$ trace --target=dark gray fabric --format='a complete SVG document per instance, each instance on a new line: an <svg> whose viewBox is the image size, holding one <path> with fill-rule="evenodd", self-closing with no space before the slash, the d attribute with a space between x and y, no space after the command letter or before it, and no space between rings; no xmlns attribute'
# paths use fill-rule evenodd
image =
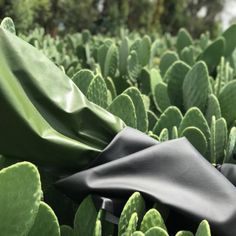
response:
<svg viewBox="0 0 236 236"><path fill-rule="evenodd" d="M157 201L166 205L170 208L171 212L169 217L176 213L190 221L191 228L196 228L200 221L204 219L208 220L211 226L212 231L214 236L236 236L236 188L223 175L199 154L199 152L184 138L159 143L138 131L130 128L126 128L118 134L111 143L95 161L92 167L61 180L56 184L62 191L75 200L79 201L88 194L98 194L102 196L114 198L127 198L135 191L139 191L148 200L152 200ZM171 228L172 233L179 228ZM171 227L175 227L174 220Z"/></svg>
<svg viewBox="0 0 236 236"><path fill-rule="evenodd" d="M230 164L226 163L228 164L223 164L220 169L221 173L235 186L236 186L236 165L234 164Z"/></svg>

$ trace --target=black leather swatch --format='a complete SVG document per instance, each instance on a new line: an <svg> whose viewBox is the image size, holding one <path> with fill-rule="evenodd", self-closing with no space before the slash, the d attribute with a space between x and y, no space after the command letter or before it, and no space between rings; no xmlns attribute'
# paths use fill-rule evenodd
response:
<svg viewBox="0 0 236 236"><path fill-rule="evenodd" d="M175 232L180 229L196 229L201 220L208 219L214 236L236 236L236 189L232 183L213 166L201 156L197 150L184 138L159 143L142 133L136 130L127 127L117 135L107 148L100 154L89 169L77 173L61 180L56 185L60 189L77 202L87 195L92 193L111 198L127 198L135 191L139 191L148 200L153 200L164 204L170 208L170 212L169 219L172 219L170 232ZM225 175L224 169L228 166L222 166ZM181 221L186 224L179 224Z"/></svg>

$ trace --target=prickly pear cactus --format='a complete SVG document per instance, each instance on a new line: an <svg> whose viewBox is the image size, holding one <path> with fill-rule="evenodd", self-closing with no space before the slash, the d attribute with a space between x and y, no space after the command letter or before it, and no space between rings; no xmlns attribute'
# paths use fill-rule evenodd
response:
<svg viewBox="0 0 236 236"><path fill-rule="evenodd" d="M137 227L138 220L138 216L136 212L134 212L131 216L126 230L124 234L122 235L125 236L129 236L136 231Z"/></svg>
<svg viewBox="0 0 236 236"><path fill-rule="evenodd" d="M137 121L137 129L139 129L141 131L146 132L148 128L148 123L147 114L142 96L139 90L135 87L131 87L124 91L124 94L127 94L131 99L133 103L134 104Z"/></svg>
<svg viewBox="0 0 236 236"><path fill-rule="evenodd" d="M186 137L195 148L204 156L206 153L208 144L206 139L204 135L201 130L195 127L188 127L182 131L182 136Z"/></svg>
<svg viewBox="0 0 236 236"><path fill-rule="evenodd" d="M165 128L167 128L169 133L170 135L173 127L174 126L179 127L179 126L181 122L183 117L180 111L177 107L173 106L170 106L164 111L156 123L153 129L153 132L158 135L159 135L161 131Z"/></svg>
<svg viewBox="0 0 236 236"><path fill-rule="evenodd" d="M160 69L161 75L163 78L165 74L168 69L173 63L179 59L177 53L172 51L167 51L161 56L160 63L159 67Z"/></svg>
<svg viewBox="0 0 236 236"><path fill-rule="evenodd" d="M74 236L74 232L72 228L71 227L66 225L62 225L61 227L60 225L60 230L61 236Z"/></svg>
<svg viewBox="0 0 236 236"><path fill-rule="evenodd" d="M191 36L187 30L183 28L181 28L178 33L177 38L176 45L178 53L180 53L184 48L189 46L193 44L193 40Z"/></svg>
<svg viewBox="0 0 236 236"><path fill-rule="evenodd" d="M94 75L92 71L86 69L82 69L84 70L81 70L76 73L72 76L72 80L83 93L85 95L87 95L87 92L89 85L93 79L94 77Z"/></svg>
<svg viewBox="0 0 236 236"><path fill-rule="evenodd" d="M33 164L26 162L22 162L13 165L9 167L5 168L0 171L0 223L0 231L2 236L23 236L28 234L30 230L34 223L39 207L42 194L39 174L37 168Z"/></svg>
<svg viewBox="0 0 236 236"><path fill-rule="evenodd" d="M201 60L205 62L208 67L209 71L212 72L219 63L221 58L224 54L225 45L225 41L223 37L220 37L213 42L198 56L197 60Z"/></svg>
<svg viewBox="0 0 236 236"><path fill-rule="evenodd" d="M230 26L222 35L224 38L226 43L225 44L225 49L224 53L225 57L227 57L231 55L236 47L235 40L234 40L236 37L236 24L234 24Z"/></svg>
<svg viewBox="0 0 236 236"><path fill-rule="evenodd" d="M164 128L160 133L159 137L159 141L162 142L169 140L169 133L167 128Z"/></svg>
<svg viewBox="0 0 236 236"><path fill-rule="evenodd" d="M155 209L151 209L144 215L143 219L141 223L140 230L145 233L147 231L151 228L157 226L162 228L167 231L166 227L164 223L164 221L161 216L159 212Z"/></svg>
<svg viewBox="0 0 236 236"><path fill-rule="evenodd" d="M93 236L102 236L102 230L101 221L100 220L96 220L96 222Z"/></svg>
<svg viewBox="0 0 236 236"><path fill-rule="evenodd" d="M121 75L125 75L127 72L127 60L129 52L129 40L126 36L122 41L119 48L119 71Z"/></svg>
<svg viewBox="0 0 236 236"><path fill-rule="evenodd" d="M205 117L209 125L211 124L212 116L215 116L217 120L218 119L221 117L221 111L219 102L217 98L214 94L210 94L208 98L207 106L206 108Z"/></svg>
<svg viewBox="0 0 236 236"><path fill-rule="evenodd" d="M139 61L142 66L146 66L149 62L150 56L151 44L151 40L149 36L147 35L145 35L141 41L138 48L138 55Z"/></svg>
<svg viewBox="0 0 236 236"><path fill-rule="evenodd" d="M197 236L211 236L210 226L209 225L207 221L205 220L203 220L200 224L197 230L196 235Z"/></svg>
<svg viewBox="0 0 236 236"><path fill-rule="evenodd" d="M13 20L9 17L5 17L2 21L0 26L4 29L14 34L16 34L15 26Z"/></svg>
<svg viewBox="0 0 236 236"><path fill-rule="evenodd" d="M109 111L113 114L121 118L125 123L127 125L134 128L137 128L137 120L135 111L135 107L131 99L128 95L125 94L121 94L115 98L108 108L108 112Z"/></svg>
<svg viewBox="0 0 236 236"><path fill-rule="evenodd" d="M187 231L180 231L174 236L193 236L195 235L191 232Z"/></svg>
<svg viewBox="0 0 236 236"><path fill-rule="evenodd" d="M125 233L132 215L134 214L132 213L137 213L137 217L141 220L143 215L144 215L145 208L145 204L143 199L139 192L135 192L129 199L125 205L122 212L119 220L118 229L118 236L122 236Z"/></svg>
<svg viewBox="0 0 236 236"><path fill-rule="evenodd" d="M140 231L137 231L133 233L132 236L145 236L145 234Z"/></svg>
<svg viewBox="0 0 236 236"><path fill-rule="evenodd" d="M142 67L139 62L137 52L133 50L132 52L131 50L129 57L128 55L127 66L127 70L129 77L131 81L136 81L138 77L141 72Z"/></svg>
<svg viewBox="0 0 236 236"><path fill-rule="evenodd" d="M202 113L198 108L194 107L193 107L187 111L182 120L179 127L179 133L181 134L185 128L192 126L196 127L201 130L205 137L206 137L207 141L210 139L210 129L207 122Z"/></svg>
<svg viewBox="0 0 236 236"><path fill-rule="evenodd" d="M176 106L180 108L182 110L184 110L183 101L183 90L182 88L184 79L190 68L187 64L181 61L176 61L176 62L172 64L172 65L167 71L164 78L164 82L165 80L167 84L167 90L170 101L171 104Z"/></svg>
<svg viewBox="0 0 236 236"><path fill-rule="evenodd" d="M171 105L168 94L167 90L167 86L166 83L162 82L156 85L154 93L154 102L156 106L157 109L162 112L166 109Z"/></svg>
<svg viewBox="0 0 236 236"><path fill-rule="evenodd" d="M115 75L117 70L118 64L118 50L115 44L112 44L109 48L106 55L105 59L104 70L104 78L107 78L109 76L113 78Z"/></svg>
<svg viewBox="0 0 236 236"><path fill-rule="evenodd" d="M161 236L169 236L167 232L163 229L160 227L153 227L149 229L145 234L145 236L158 236L156 235Z"/></svg>
<svg viewBox="0 0 236 236"><path fill-rule="evenodd" d="M177 139L179 136L178 132L178 128L175 126L173 126L171 134L171 139Z"/></svg>
<svg viewBox="0 0 236 236"><path fill-rule="evenodd" d="M231 158L232 158L233 152L235 148L236 142L236 127L232 127L229 133L229 135L226 149L226 153L224 162L230 162Z"/></svg>
<svg viewBox="0 0 236 236"><path fill-rule="evenodd" d="M190 66L193 66L195 62L194 47L192 46L188 46L190 47L186 47L181 51L180 56L181 60Z"/></svg>
<svg viewBox="0 0 236 236"><path fill-rule="evenodd" d="M39 208L38 213L34 222L34 224L27 236L40 236L45 235L56 236L60 236L60 230L58 221L56 216L52 210L46 203L42 202L41 201Z"/></svg>
<svg viewBox="0 0 236 236"><path fill-rule="evenodd" d="M150 110L147 111L148 119L148 130L153 130L155 125L156 124L158 119L155 113Z"/></svg>
<svg viewBox="0 0 236 236"><path fill-rule="evenodd" d="M236 92L235 94L236 88L236 80L234 80L225 85L225 86L222 90L219 96L219 101L221 109L222 116L226 119L228 126L231 126L236 119L236 109L231 109L236 106Z"/></svg>
<svg viewBox="0 0 236 236"><path fill-rule="evenodd" d="M196 63L193 67L186 75L183 82L183 100L184 106L186 110L194 106L198 107L202 112L205 112L205 110L209 93L209 81L208 77L209 77L207 68L205 63L200 61L200 62Z"/></svg>
<svg viewBox="0 0 236 236"><path fill-rule="evenodd" d="M233 80L234 76L234 71L230 65L229 61L228 61L223 57L221 57L221 60L218 66L217 67L217 75L215 81L214 89L215 91L215 95L218 97L225 85L232 80Z"/></svg>
<svg viewBox="0 0 236 236"><path fill-rule="evenodd" d="M216 119L214 115L212 118L211 127L211 136L210 143L211 149L210 147L211 157L211 162L213 163L222 164L224 160L225 154L225 149L227 142L228 131L227 130L227 126L226 122L224 118Z"/></svg>
<svg viewBox="0 0 236 236"><path fill-rule="evenodd" d="M82 203L80 205L76 213L74 221L74 235L79 235L94 236L94 231L96 223L97 213L96 209L93 203L91 196L88 196L88 197L84 199Z"/></svg>
<svg viewBox="0 0 236 236"><path fill-rule="evenodd" d="M92 102L93 102L98 105L104 108L107 108L108 104L108 92L106 84L103 78L99 75L98 75L94 77L89 85L87 92L87 98Z"/></svg>

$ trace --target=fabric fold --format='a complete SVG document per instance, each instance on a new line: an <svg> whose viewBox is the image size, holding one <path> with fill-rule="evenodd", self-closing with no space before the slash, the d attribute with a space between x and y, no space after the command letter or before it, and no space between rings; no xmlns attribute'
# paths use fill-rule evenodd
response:
<svg viewBox="0 0 236 236"><path fill-rule="evenodd" d="M16 36L4 30L0 26L0 115L0 154L14 158L31 161L40 164L77 170L86 168L90 163L110 142L116 134L124 128L124 123L119 119L100 107L88 101L87 99L72 81L52 62L37 49L27 43Z"/></svg>
<svg viewBox="0 0 236 236"><path fill-rule="evenodd" d="M184 138L159 143L138 131L131 128L127 127L117 136L98 158L97 165L68 177L57 182L56 186L73 199L80 202L82 198L89 194L98 194L106 197L126 199L135 191L139 191L148 200L153 200L161 203L167 206L174 212L184 216L190 220L192 225L196 227L199 222L204 219L208 219L214 235L218 235L231 236L236 235L236 205L235 201L236 197L236 190L232 183L225 178L220 172L201 156L197 150Z"/></svg>

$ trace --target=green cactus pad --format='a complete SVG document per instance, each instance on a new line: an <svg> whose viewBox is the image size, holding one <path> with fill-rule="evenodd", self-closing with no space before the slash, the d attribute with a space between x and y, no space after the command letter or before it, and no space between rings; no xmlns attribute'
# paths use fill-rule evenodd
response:
<svg viewBox="0 0 236 236"><path fill-rule="evenodd" d="M188 127L192 126L196 127L201 130L205 137L206 137L207 141L210 139L210 129L207 122L202 113L198 108L194 107L190 109L189 109L185 115L181 123L180 124L179 129L179 133L182 134L183 130Z"/></svg>
<svg viewBox="0 0 236 236"><path fill-rule="evenodd" d="M225 149L227 141L227 126L226 122L224 118L221 118L217 120L216 121L215 116L212 117L211 128L211 137L210 142L211 148L210 146L211 158L211 162L213 163L222 164L224 159L225 153Z"/></svg>
<svg viewBox="0 0 236 236"><path fill-rule="evenodd" d="M153 130L155 125L156 124L158 119L155 113L150 110L147 111L148 119L148 130Z"/></svg>
<svg viewBox="0 0 236 236"><path fill-rule="evenodd" d="M155 209L151 209L144 215L143 219L141 223L140 230L145 233L147 231L151 228L157 226L162 228L167 231L166 227L164 223L164 221L161 216L159 212Z"/></svg>
<svg viewBox="0 0 236 236"><path fill-rule="evenodd" d="M172 129L171 135L171 139L177 139L179 137L178 133L178 129L175 125Z"/></svg>
<svg viewBox="0 0 236 236"><path fill-rule="evenodd" d="M147 35L145 35L141 41L139 45L138 51L138 55L139 61L142 66L146 66L149 62L150 56L151 44L151 40L149 36Z"/></svg>
<svg viewBox="0 0 236 236"><path fill-rule="evenodd" d="M179 127L180 123L181 123L182 119L183 118L181 113L179 109L178 108L174 106L171 106L167 108L162 114L154 127L153 132L158 135L159 135L162 130L162 129L167 128L169 132L169 134L171 134L173 126Z"/></svg>
<svg viewBox="0 0 236 236"><path fill-rule="evenodd" d="M225 41L223 37L220 37L213 42L198 56L197 60L201 60L205 62L207 65L210 72L212 72L219 63L222 56L224 55Z"/></svg>
<svg viewBox="0 0 236 236"><path fill-rule="evenodd" d="M129 236L136 231L138 221L138 217L136 212L134 212L131 216L131 217L128 224L127 228L124 234L122 235L125 236Z"/></svg>
<svg viewBox="0 0 236 236"><path fill-rule="evenodd" d="M74 234L73 230L70 226L66 225L61 225L60 228L61 236L74 236Z"/></svg>
<svg viewBox="0 0 236 236"><path fill-rule="evenodd" d="M192 46L188 46L190 47L185 47L181 52L180 57L182 61L183 61L190 66L193 66L195 62L194 51L194 47Z"/></svg>
<svg viewBox="0 0 236 236"><path fill-rule="evenodd" d="M87 95L87 92L89 85L94 77L94 75L92 71L85 69L83 69L77 72L77 73L73 75L72 79L73 81L81 91L84 95Z"/></svg>
<svg viewBox="0 0 236 236"><path fill-rule="evenodd" d="M183 28L181 28L178 33L177 38L176 45L178 53L180 53L181 52L183 48L187 47L193 44L193 41L191 36L187 30Z"/></svg>
<svg viewBox="0 0 236 236"><path fill-rule="evenodd" d="M155 88L154 95L154 102L156 106L157 109L162 112L171 105L168 94L167 89L167 85L165 83L161 82L160 84L159 82Z"/></svg>
<svg viewBox="0 0 236 236"><path fill-rule="evenodd" d="M236 107L236 92L235 94L236 88L236 80L232 80L234 81L229 82L222 90L219 96L219 101L221 109L222 116L226 119L228 126L230 127L236 119L236 109L231 109L235 107Z"/></svg>
<svg viewBox="0 0 236 236"><path fill-rule="evenodd" d="M232 127L229 133L228 141L226 149L226 154L224 162L226 162L226 163L231 161L231 158L233 154L235 148L236 140L236 127Z"/></svg>
<svg viewBox="0 0 236 236"><path fill-rule="evenodd" d="M126 125L135 128L137 128L137 120L135 111L135 107L131 99L128 95L124 94L121 94L115 98L108 108L108 112L109 111L113 114L119 117L124 121Z"/></svg>
<svg viewBox="0 0 236 236"><path fill-rule="evenodd" d="M226 57L230 56L236 47L236 41L235 43L236 33L236 24L231 25L225 32L224 32L222 36L224 37L226 43L225 44L225 50L224 54Z"/></svg>
<svg viewBox="0 0 236 236"><path fill-rule="evenodd" d="M176 106L183 110L183 92L182 88L184 79L190 68L187 64L181 61L176 61L167 71L165 76L164 79L167 83L167 90L168 94L171 104Z"/></svg>
<svg viewBox="0 0 236 236"><path fill-rule="evenodd" d="M100 220L96 220L96 222L93 236L102 236L102 228L101 221Z"/></svg>
<svg viewBox="0 0 236 236"><path fill-rule="evenodd" d="M195 127L189 127L183 130L185 131L182 132L182 136L186 137L193 146L204 156L206 154L208 143L207 145L207 141L202 131L199 129Z"/></svg>
<svg viewBox="0 0 236 236"><path fill-rule="evenodd" d="M124 94L127 94L131 99L134 105L135 109L136 116L137 122L137 129L143 132L146 132L148 128L148 122L147 113L144 104L144 100L143 102L142 96L139 90L135 87L131 87L124 91Z"/></svg>
<svg viewBox="0 0 236 236"><path fill-rule="evenodd" d="M112 79L115 75L117 70L118 64L118 50L115 44L112 44L109 48L106 55L105 59L104 68L104 74L103 72L104 78L107 78L109 75Z"/></svg>
<svg viewBox="0 0 236 236"><path fill-rule="evenodd" d="M15 26L13 20L9 17L5 17L2 21L0 26L4 29L14 34L16 34Z"/></svg>
<svg viewBox="0 0 236 236"><path fill-rule="evenodd" d="M133 213L137 213L137 217L141 220L143 215L144 215L145 208L145 204L143 199L139 192L135 192L128 200L123 209L119 220L118 229L118 236L121 236L125 233L132 215Z"/></svg>
<svg viewBox="0 0 236 236"><path fill-rule="evenodd" d="M211 236L211 232L210 227L207 221L205 220L203 220L200 224L197 230L196 235L197 236Z"/></svg>
<svg viewBox="0 0 236 236"><path fill-rule="evenodd" d="M136 81L139 76L139 75L141 72L142 67L141 66L139 63L137 52L133 50L128 57L127 65L127 69L129 77L132 81Z"/></svg>
<svg viewBox="0 0 236 236"><path fill-rule="evenodd" d="M40 203L40 199L42 195L41 188L40 179L38 171L34 165L30 163L26 162L20 162L9 167L5 168L0 171L0 190L1 188L0 197L0 231L2 236L22 236L27 235L33 225L35 219L37 215L38 210Z"/></svg>
<svg viewBox="0 0 236 236"><path fill-rule="evenodd" d="M169 140L169 133L167 128L164 128L160 133L159 137L159 141L162 142Z"/></svg>
<svg viewBox="0 0 236 236"><path fill-rule="evenodd" d="M210 124L211 124L212 115L213 116L215 116L217 120L218 119L221 117L221 111L219 102L217 98L214 94L210 94L208 98L207 106L206 108L205 117L209 125Z"/></svg>
<svg viewBox="0 0 236 236"><path fill-rule="evenodd" d="M121 75L125 75L127 71L127 60L129 52L129 40L126 36L122 41L119 48L119 71Z"/></svg>
<svg viewBox="0 0 236 236"><path fill-rule="evenodd" d="M45 235L56 236L60 236L60 230L58 221L56 216L52 209L45 203L43 202L41 202L39 208L38 213L34 222L34 224L27 236L40 236Z"/></svg>
<svg viewBox="0 0 236 236"><path fill-rule="evenodd" d="M111 94L112 100L116 98L115 97L117 96L117 94L114 82L113 81L110 77L107 77L105 80L106 85L108 90L109 90Z"/></svg>
<svg viewBox="0 0 236 236"><path fill-rule="evenodd" d="M174 236L194 236L194 234L192 232L188 231L181 231L177 232L178 233Z"/></svg>
<svg viewBox="0 0 236 236"><path fill-rule="evenodd" d="M152 227L152 228L148 230L145 234L145 236L169 236L167 232L163 229L159 227Z"/></svg>
<svg viewBox="0 0 236 236"><path fill-rule="evenodd" d="M145 234L140 231L136 231L131 235L134 236L145 236Z"/></svg>
<svg viewBox="0 0 236 236"><path fill-rule="evenodd" d="M177 54L175 52L171 51L168 51L166 52L162 55L160 60L160 64L159 66L162 77L164 77L165 74L168 69L173 63L179 59Z"/></svg>
<svg viewBox="0 0 236 236"><path fill-rule="evenodd" d="M93 236L94 231L96 222L97 214L97 212L92 200L91 196L88 196L88 197L84 199L82 203L80 205L76 213L74 220L74 235L80 235Z"/></svg>
<svg viewBox="0 0 236 236"><path fill-rule="evenodd" d="M203 62L197 62L193 67L186 75L183 82L183 100L185 109L187 110L192 107L194 106L198 107L203 113L205 110L209 93L209 86L208 71L205 63Z"/></svg>
<svg viewBox="0 0 236 236"><path fill-rule="evenodd" d="M106 108L108 105L108 92L106 84L103 78L99 75L98 75L96 76L95 76L89 85L87 93L87 98L92 102L104 108Z"/></svg>

